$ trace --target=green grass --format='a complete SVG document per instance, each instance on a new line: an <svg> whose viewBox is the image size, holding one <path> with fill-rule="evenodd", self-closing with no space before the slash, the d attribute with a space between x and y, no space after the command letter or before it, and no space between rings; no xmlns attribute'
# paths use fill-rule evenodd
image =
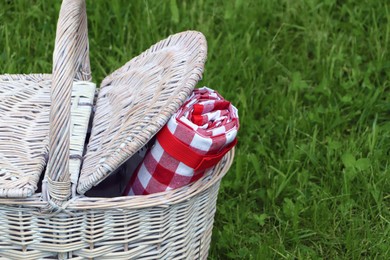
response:
<svg viewBox="0 0 390 260"><path fill-rule="evenodd" d="M241 127L235 161L229 173L222 181L211 249L211 259L360 259L367 258L390 259L390 171L389 167L390 149L390 5L380 0L306 0L288 1L249 0L223 1L219 0L165 1L88 0L88 6L92 70L96 82L157 41L182 30L193 29L203 32L207 38L209 50L204 79L198 86L206 85L217 90L239 108ZM59 1L2 0L0 4L0 73L13 73L50 72L52 52Z"/></svg>

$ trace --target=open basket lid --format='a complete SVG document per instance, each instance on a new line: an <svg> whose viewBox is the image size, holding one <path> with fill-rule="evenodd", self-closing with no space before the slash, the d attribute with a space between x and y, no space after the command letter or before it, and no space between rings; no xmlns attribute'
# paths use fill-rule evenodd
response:
<svg viewBox="0 0 390 260"><path fill-rule="evenodd" d="M52 83L51 75L45 74L33 74L29 75L0 75L0 197L11 197L15 198L31 196L37 190L39 181L47 164L49 137L49 116L51 103L50 90ZM76 176L79 172L86 134L95 92L95 84L82 81L75 81L72 88L71 101L71 125L69 171L72 176Z"/></svg>
<svg viewBox="0 0 390 260"><path fill-rule="evenodd" d="M91 135L84 160L77 189L78 193L83 194L95 185L99 183L130 158L149 141L167 122L172 115L176 112L193 90L197 82L201 79L207 54L207 46L205 38L200 32L188 31L173 35L168 38L157 43L103 80L97 100Z"/></svg>

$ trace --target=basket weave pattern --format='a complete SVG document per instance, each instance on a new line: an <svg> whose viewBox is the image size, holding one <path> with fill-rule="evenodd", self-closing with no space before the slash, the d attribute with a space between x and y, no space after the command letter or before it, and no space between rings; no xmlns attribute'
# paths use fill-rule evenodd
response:
<svg viewBox="0 0 390 260"><path fill-rule="evenodd" d="M207 52L206 40L202 34L198 32L187 31L183 33L178 33L154 45L144 52L104 79L101 85L96 106L96 112L89 144L77 190L82 194L91 188L96 181L106 176L147 143L152 135L162 128L174 112L176 112L193 90L196 84L200 80Z"/></svg>
<svg viewBox="0 0 390 260"><path fill-rule="evenodd" d="M19 179L0 176L0 195L5 195L0 200L0 259L206 259L210 243L218 190L221 179L230 168L234 155L234 149L225 155L224 159L201 179L185 187L165 192L143 196L104 198L89 198L76 194L77 175L81 161L81 149L84 143L83 128L91 109L92 92L89 59L89 48L87 34L87 23L84 0L63 0L58 23L53 62L53 74L13 75L0 75L0 96L11 88L18 90L18 84L31 85L32 94L19 92L21 97L28 95L27 100L34 100L25 108L30 108L32 102L40 109L34 115L34 121L39 122L38 117L42 115L46 118L42 124L28 126L23 123L25 127L31 127L31 136L21 137L28 142L18 161L25 162L20 166L27 171L29 176L23 187L14 194L12 188ZM182 87L181 100L171 100L170 110L177 109L200 77L203 70L203 65L196 65L196 70L187 71L182 78L187 79ZM110 81L126 74L134 64L129 63L106 79L103 85L108 86ZM48 162L42 185L42 193L31 194L35 191L40 172ZM205 49L192 56L191 62L197 64L204 61L206 53ZM153 125L155 132L170 117L167 113L159 122ZM202 35L189 32L181 34L181 39L192 39L195 34L202 40ZM20 106L12 117L17 117L19 112L31 117ZM196 45L190 40L183 43L190 49ZM174 72L179 74L186 69L181 68L179 62L178 67L182 69ZM74 86L84 87L90 90L86 92ZM6 146L0 146L0 151L7 150ZM162 85L162 91L170 86ZM0 167L6 160L0 159ZM0 132L0 141L5 137ZM168 85L176 82L167 80Z"/></svg>
<svg viewBox="0 0 390 260"><path fill-rule="evenodd" d="M218 192L220 181L232 163L233 152L229 152L221 162L205 177L189 186L167 192L144 196L120 197L110 199L96 198L81 198L69 201L67 210L54 215L42 214L40 208L45 208L45 203L39 199L39 194L28 199L10 200L3 199L0 214L2 221L0 228L0 256L6 259L207 259L210 242Z"/></svg>
<svg viewBox="0 0 390 260"><path fill-rule="evenodd" d="M0 154L0 196L5 197L21 197L31 196L37 188L40 173L45 167L48 141L49 125L50 97L50 82L39 75L33 76L13 75L5 75L0 77L0 150L9 152Z"/></svg>

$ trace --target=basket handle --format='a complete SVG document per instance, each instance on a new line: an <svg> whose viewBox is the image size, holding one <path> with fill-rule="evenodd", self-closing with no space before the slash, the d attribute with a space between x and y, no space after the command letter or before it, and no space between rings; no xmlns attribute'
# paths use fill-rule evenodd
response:
<svg viewBox="0 0 390 260"><path fill-rule="evenodd" d="M70 129L71 96L73 83L74 79L79 80L91 80L90 66L89 61L89 48L87 30L87 18L86 13L85 0L63 0L61 7L57 28L53 58L53 64L51 94L50 127L49 138L49 157L46 174L43 184L42 191L44 200L48 201L51 209L60 207L71 198L71 185L69 169Z"/></svg>

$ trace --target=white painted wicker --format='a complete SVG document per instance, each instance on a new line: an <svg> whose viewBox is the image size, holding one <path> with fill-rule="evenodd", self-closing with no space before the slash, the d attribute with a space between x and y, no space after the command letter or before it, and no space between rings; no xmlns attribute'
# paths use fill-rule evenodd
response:
<svg viewBox="0 0 390 260"><path fill-rule="evenodd" d="M188 31L173 35L166 39L161 41L127 63L122 67L104 79L101 85L97 102L91 136L84 162L77 190L82 194L101 181L145 145L167 122L172 115L176 112L193 90L196 84L201 78L206 58L207 49L206 40L200 32Z"/></svg>
<svg viewBox="0 0 390 260"><path fill-rule="evenodd" d="M142 196L107 198L90 198L75 194L75 177L70 174L70 169L79 167L72 164L72 159L78 159L79 153L73 154L74 147L81 147L82 139L72 142L71 133L72 126L77 127L86 123L73 120L71 97L73 81L89 81L90 77L86 16L84 0L63 0L59 20L54 54L52 75L8 75L0 76L0 81L6 81L10 84L17 83L19 79L26 81L35 81L37 85L51 85L51 110L47 111L47 103L43 102L41 106L50 114L49 129L43 125L49 135L48 145L49 159L41 193L24 198L0 198L0 259L206 259L208 254L218 191L221 178L225 175L232 162L234 151L229 152L220 163L203 178L189 186L167 192ZM29 163L37 173L43 166L44 157L37 163ZM73 98L73 105L82 103L90 98L80 94L78 102ZM149 139L163 123L155 124L149 135ZM35 136L31 133L33 141L46 139L44 134ZM181 99L171 101L178 103L171 106L172 110L180 105ZM44 143L34 149L44 151ZM34 179L28 183L33 188ZM112 79L123 73L113 74ZM199 66L199 77L203 67ZM130 69L123 67L124 73ZM77 85L89 85L84 82ZM119 141L119 148L124 148ZM183 91L191 91L188 87ZM200 78L190 78L194 81Z"/></svg>

